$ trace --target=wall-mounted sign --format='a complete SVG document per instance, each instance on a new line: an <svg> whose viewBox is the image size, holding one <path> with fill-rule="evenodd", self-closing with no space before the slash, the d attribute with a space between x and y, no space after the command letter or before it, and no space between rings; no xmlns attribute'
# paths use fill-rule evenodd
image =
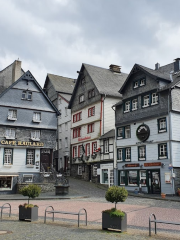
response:
<svg viewBox="0 0 180 240"><path fill-rule="evenodd" d="M82 141L86 140L91 139L91 136L87 136L83 138L78 138L78 141Z"/></svg>
<svg viewBox="0 0 180 240"><path fill-rule="evenodd" d="M152 163L144 163L144 167L148 167L157 166L161 166L161 162L154 162Z"/></svg>
<svg viewBox="0 0 180 240"><path fill-rule="evenodd" d="M20 141L6 140L1 140L0 144L1 143L3 145L19 146L26 146L39 147L43 147L44 145L44 143L40 142L30 142Z"/></svg>
<svg viewBox="0 0 180 240"><path fill-rule="evenodd" d="M139 167L139 164L125 164L125 167Z"/></svg>
<svg viewBox="0 0 180 240"><path fill-rule="evenodd" d="M139 140L143 142L147 140L148 139L150 134L150 130L148 126L145 124L143 124L139 126L136 131L136 135Z"/></svg>

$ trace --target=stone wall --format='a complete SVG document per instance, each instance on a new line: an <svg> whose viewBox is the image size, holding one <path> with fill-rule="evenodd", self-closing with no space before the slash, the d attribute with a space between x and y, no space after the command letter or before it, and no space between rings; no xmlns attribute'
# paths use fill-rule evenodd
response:
<svg viewBox="0 0 180 240"><path fill-rule="evenodd" d="M41 191L42 193L47 192L51 192L55 191L54 185L55 185L54 181L53 183L32 183L39 186L40 188L41 186ZM24 187L30 185L27 183L21 183L19 184L18 182L17 187L17 193L19 193L20 189L22 189Z"/></svg>

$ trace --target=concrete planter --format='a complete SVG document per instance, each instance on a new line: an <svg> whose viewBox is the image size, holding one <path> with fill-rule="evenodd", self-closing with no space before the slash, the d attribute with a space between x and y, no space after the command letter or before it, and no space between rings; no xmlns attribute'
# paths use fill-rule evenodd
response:
<svg viewBox="0 0 180 240"><path fill-rule="evenodd" d="M110 229L114 229L121 230L121 232L123 232L127 231L127 215L125 212L125 216L123 218L119 217L111 217L109 213L105 212L102 212L102 229L104 230L110 228Z"/></svg>
<svg viewBox="0 0 180 240"><path fill-rule="evenodd" d="M19 220L24 220L37 221L38 219L38 207L26 208L24 206L20 206L19 209Z"/></svg>
<svg viewBox="0 0 180 240"><path fill-rule="evenodd" d="M68 194L69 190L69 186L67 185L57 185L53 186L55 187L55 195L61 195Z"/></svg>

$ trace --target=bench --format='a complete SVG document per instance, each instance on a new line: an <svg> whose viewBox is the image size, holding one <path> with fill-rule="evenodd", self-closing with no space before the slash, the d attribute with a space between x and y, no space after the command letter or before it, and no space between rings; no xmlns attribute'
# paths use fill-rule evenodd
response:
<svg viewBox="0 0 180 240"><path fill-rule="evenodd" d="M48 206L45 210L44 223L46 223L46 216L47 212L49 214L53 214L52 219L53 223L54 221L54 215L55 213L62 214L77 215L78 217L78 228L79 226L80 215L85 215L85 219L86 225L87 227L87 213L86 209L83 208L78 211L80 212L75 212L59 211L55 211L53 207L52 206Z"/></svg>
<svg viewBox="0 0 180 240"><path fill-rule="evenodd" d="M154 222L155 224L155 234L157 234L157 230L156 225L157 223L168 224L176 225L180 225L180 222L173 222L169 221L157 220L155 214L151 214L149 218L149 236L151 236L151 222ZM152 215L154 218L155 219L151 219Z"/></svg>
<svg viewBox="0 0 180 240"><path fill-rule="evenodd" d="M8 208L9 210L9 218L11 215L11 205L8 203L3 204L1 207L0 205L1 213L1 220L2 222L2 218L3 210Z"/></svg>

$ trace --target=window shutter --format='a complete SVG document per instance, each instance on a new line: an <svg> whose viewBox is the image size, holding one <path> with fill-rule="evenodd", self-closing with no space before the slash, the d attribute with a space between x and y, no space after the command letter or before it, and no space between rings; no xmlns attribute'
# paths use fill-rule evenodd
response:
<svg viewBox="0 0 180 240"><path fill-rule="evenodd" d="M33 150L33 165L35 165L35 150Z"/></svg>
<svg viewBox="0 0 180 240"><path fill-rule="evenodd" d="M123 159L121 160L125 161L126 157L126 149L124 147L122 150L123 152L122 156L124 157L122 157Z"/></svg>

